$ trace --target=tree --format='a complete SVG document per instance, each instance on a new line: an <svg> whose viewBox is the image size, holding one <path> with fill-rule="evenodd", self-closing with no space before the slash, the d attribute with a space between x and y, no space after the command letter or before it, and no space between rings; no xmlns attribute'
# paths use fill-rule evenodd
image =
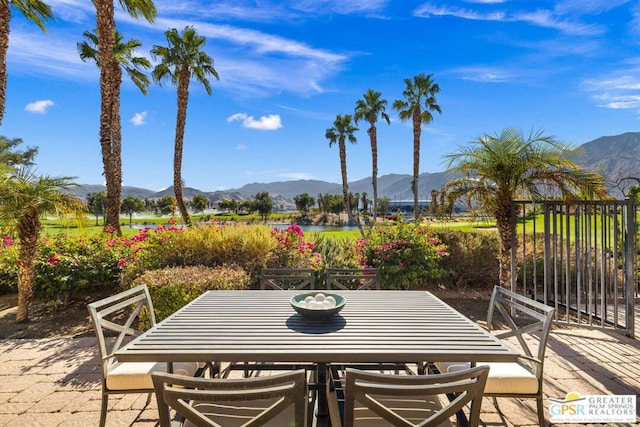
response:
<svg viewBox="0 0 640 427"><path fill-rule="evenodd" d="M96 226L100 224L98 224L99 217L105 218L106 214L107 204L106 196L106 192L102 191L103 192L91 193L87 194L87 198L88 212L95 216L96 222Z"/></svg>
<svg viewBox="0 0 640 427"><path fill-rule="evenodd" d="M379 199L379 203L378 210L379 208L378 214L384 215L385 214L389 211L391 199L387 197L383 197Z"/></svg>
<svg viewBox="0 0 640 427"><path fill-rule="evenodd" d="M342 180L343 198L344 204L348 217L349 224L355 224L350 206L349 193L347 175L346 152L346 140L353 144L357 142L354 133L359 129L352 124L352 115L337 115L332 128L328 128L325 133L325 137L329 140L330 147L337 142L339 147L339 151L341 170Z"/></svg>
<svg viewBox="0 0 640 427"><path fill-rule="evenodd" d="M202 212L209 206L210 202L208 198L204 195L203 194L199 194L194 196L190 203L191 208L197 213L201 213Z"/></svg>
<svg viewBox="0 0 640 427"><path fill-rule="evenodd" d="M169 195L165 195L157 201L157 207L162 215L170 214L173 216L175 212L176 208L176 200L173 196Z"/></svg>
<svg viewBox="0 0 640 427"><path fill-rule="evenodd" d="M44 20L54 17L53 16L50 6L40 0L4 0L0 2L0 126L4 116L6 100L7 76L6 58L9 45L9 41L11 13L11 7L15 7L29 20L33 22L42 30L46 32L47 30L44 24Z"/></svg>
<svg viewBox="0 0 640 427"><path fill-rule="evenodd" d="M273 210L273 202L268 192L261 192L256 195L253 204L254 210L258 212L263 222L266 222Z"/></svg>
<svg viewBox="0 0 640 427"><path fill-rule="evenodd" d="M465 196L474 200L490 215L496 219L500 242L499 269L501 286L511 287L510 255L512 247L512 234L519 211L518 206L512 212L512 201L522 198L542 199L551 195L550 191L557 191L563 198L588 197L604 197L606 193L603 177L597 173L583 169L569 158L578 151L539 131L526 136L516 129L506 127L500 134L492 135L486 134L474 140L467 146L462 146L454 153L447 155L449 162L449 171L460 177L446 184L453 201Z"/></svg>
<svg viewBox="0 0 640 427"><path fill-rule="evenodd" d="M101 99L100 128L99 135L106 187L107 199L106 223L112 227L117 235L121 235L119 219L120 212L122 179L121 164L121 150L119 105L121 77L121 72L116 54L116 31L113 0L92 0L96 10L96 17L98 40L98 61L100 72L100 91ZM134 18L141 16L151 23L155 17L157 13L153 0L119 0L120 5Z"/></svg>
<svg viewBox="0 0 640 427"><path fill-rule="evenodd" d="M316 203L315 199L307 193L303 193L295 196L294 199L296 209L300 212L302 216L307 216L310 210Z"/></svg>
<svg viewBox="0 0 640 427"><path fill-rule="evenodd" d="M373 222L376 223L377 201L378 196L377 191L377 176L378 172L377 161L378 154L377 143L377 129L375 125L380 116L390 125L389 115L385 112L387 104L387 100L381 98L381 93L369 88L362 98L356 101L356 105L354 117L355 122L357 125L359 120L364 119L370 124L370 128L367 130L370 140L372 155L372 175L373 197L373 205L374 213Z"/></svg>
<svg viewBox="0 0 640 427"><path fill-rule="evenodd" d="M224 211L238 213L240 207L240 203L235 200L232 199L228 200L223 200L219 202L218 203L218 208Z"/></svg>
<svg viewBox="0 0 640 427"><path fill-rule="evenodd" d="M17 146L23 143L22 138L14 138L10 139L4 136L0 136L0 177L13 171L16 167L23 166L30 166L34 165L34 159L38 152L38 147L29 147L25 150L17 150Z"/></svg>
<svg viewBox="0 0 640 427"><path fill-rule="evenodd" d="M393 108L398 111L400 120L404 122L410 120L412 121L413 129L413 178L411 184L411 188L414 198L414 218L418 221L419 211L419 187L418 183L419 177L420 150L421 138L421 128L422 124L430 124L433 120L433 112L441 113L441 108L436 102L435 94L439 93L440 89L439 85L435 83L432 78L432 74L426 75L422 73L412 79L404 79L406 87L403 93L404 99L394 101Z"/></svg>
<svg viewBox="0 0 640 427"><path fill-rule="evenodd" d="M129 224L131 227L132 221L132 214L144 211L145 207L145 202L141 199L137 197L133 196L128 196L123 199L121 206L121 211L129 216Z"/></svg>
<svg viewBox="0 0 640 427"><path fill-rule="evenodd" d="M207 38L199 36L193 27L187 25L180 36L176 28L165 31L168 47L154 46L151 51L152 58L159 61L152 73L153 79L160 85L165 78L169 78L172 84L177 85L177 111L174 158L174 191L181 214L186 225L191 227L191 221L183 197L183 184L181 176L182 157L188 100L190 79L193 77L202 84L209 96L212 92L208 77L212 76L219 80L218 74L213 65L213 59L203 51Z"/></svg>
<svg viewBox="0 0 640 427"><path fill-rule="evenodd" d="M113 55L116 60L111 63L114 67L112 77L117 81L113 88L112 113L111 143L112 151L108 154L112 168L111 173L114 183L111 194L109 194L109 184L107 184L105 222L113 228L117 235L121 235L119 222L122 174L121 159L121 145L120 88L122 81L122 68L134 83L145 95L148 93L147 88L150 82L148 77L140 69L150 69L151 65L147 58L135 56L135 51L143 45L139 40L124 41L122 34L114 29L114 36ZM100 69L99 36L94 32L85 31L83 35L87 40L77 43L77 49L81 59L85 61L93 61ZM117 203L117 211L115 206L110 205Z"/></svg>
<svg viewBox="0 0 640 427"><path fill-rule="evenodd" d="M59 216L71 214L81 221L86 211L86 204L70 195L77 186L70 177L57 177L37 176L26 168L21 168L14 173L5 178L0 185L0 228L10 234L16 233L19 241L18 270L18 304L16 318L16 322L25 322L29 320L29 307L34 291L33 283L35 275L35 262L37 255L39 238L42 227L40 220L41 215L52 215Z"/></svg>

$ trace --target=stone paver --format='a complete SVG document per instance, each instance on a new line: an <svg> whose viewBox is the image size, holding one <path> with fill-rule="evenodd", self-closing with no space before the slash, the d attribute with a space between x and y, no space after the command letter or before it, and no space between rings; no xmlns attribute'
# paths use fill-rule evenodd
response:
<svg viewBox="0 0 640 427"><path fill-rule="evenodd" d="M45 340L0 340L0 426L97 426L99 418L101 400L100 385L100 369L94 337ZM640 388L640 340L631 339L613 332L561 327L552 329L545 366L545 398L563 399L569 391L583 395L596 394L636 394ZM481 419L485 426L529 427L537 425L534 399L497 399L497 407L493 399L484 398ZM146 406L146 395L129 395L110 395L107 426L157 426L157 407L154 399ZM549 401L545 401L545 417L549 418ZM589 424L575 424L584 427Z"/></svg>

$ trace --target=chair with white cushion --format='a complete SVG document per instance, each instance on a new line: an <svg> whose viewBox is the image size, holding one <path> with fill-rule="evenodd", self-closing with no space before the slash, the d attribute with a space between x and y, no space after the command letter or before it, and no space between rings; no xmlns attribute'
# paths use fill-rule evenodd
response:
<svg viewBox="0 0 640 427"><path fill-rule="evenodd" d="M158 404L160 427L168 427L172 425L170 411L175 411L176 415L173 425L224 427L249 426L302 427L307 425L307 395L305 370L299 370L270 376L240 379L218 378L192 378L164 373L152 373Z"/></svg>
<svg viewBox="0 0 640 427"><path fill-rule="evenodd" d="M167 363L143 362L119 362L114 353L124 345L133 337L142 334L138 329L139 316L144 309L152 326L156 324L155 317L149 291L145 284L101 300L88 304L88 308L94 327L98 343L101 364L102 384L102 401L100 423L101 427L105 426L109 394L148 393L147 405L154 390L151 373L158 371L167 371ZM173 373L188 376L201 375L204 364L194 363L173 363ZM107 337L110 332L117 334L113 342Z"/></svg>
<svg viewBox="0 0 640 427"><path fill-rule="evenodd" d="M420 375L393 375L374 373L347 368L346 375L344 413L344 427L356 427L397 426L401 427L428 426L453 426L452 419L462 415L471 427L478 426L484 387L489 368L484 366L448 374ZM332 413L332 423L340 423ZM330 407L334 412L337 406L330 403Z"/></svg>
<svg viewBox="0 0 640 427"><path fill-rule="evenodd" d="M543 372L545 352L554 314L554 308L497 286L493 290L488 311L487 328L493 332L500 339L514 338L518 341L513 343L520 353L518 362L508 363L486 363L490 368L489 374L484 392L484 396L499 397L536 398L537 402L537 412L540 426L545 425L543 398ZM435 362L438 371L444 373L455 372L469 367L469 363L451 362ZM494 331L497 321L502 321L508 329Z"/></svg>

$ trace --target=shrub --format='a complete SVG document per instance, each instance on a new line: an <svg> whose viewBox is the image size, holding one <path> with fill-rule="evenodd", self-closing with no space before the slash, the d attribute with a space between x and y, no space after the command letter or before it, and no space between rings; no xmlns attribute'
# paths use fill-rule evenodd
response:
<svg viewBox="0 0 640 427"><path fill-rule="evenodd" d="M322 259L319 253L315 250L315 246L312 242L305 240L304 234L301 228L296 225L292 225L283 230L275 228L271 229L271 237L276 240L276 245L271 253L266 266L277 268L310 268L319 269L322 264Z"/></svg>
<svg viewBox="0 0 640 427"><path fill-rule="evenodd" d="M123 278L125 284L130 283L146 271L168 267L204 266L211 267L227 265L237 265L241 267L257 280L260 269L265 267L316 268L320 265L319 255L313 251L313 244L305 240L300 228L293 225L284 231L258 225L220 225L214 222L206 225L201 225L188 229L159 228L155 232L151 232L131 263L128 263Z"/></svg>
<svg viewBox="0 0 640 427"><path fill-rule="evenodd" d="M17 268L18 250L12 238L8 236L2 236L0 239L0 294L3 294L17 291Z"/></svg>
<svg viewBox="0 0 640 427"><path fill-rule="evenodd" d="M89 238L80 236L72 237L62 234L41 240L39 248L39 254L36 263L35 291L37 296L53 301L60 300L65 306L71 297L80 290L87 287L117 287L121 270L128 260L134 256L138 242L143 241L146 236L143 232L131 238L117 238L98 236Z"/></svg>
<svg viewBox="0 0 640 427"><path fill-rule="evenodd" d="M270 253L276 244L270 236L270 229L262 227L238 225L222 226L214 223L210 225L201 224L189 229L177 229L173 227L162 227L148 233L148 237L131 263L127 264L126 274L129 282L146 271L167 267L195 266L199 265L212 267L233 264L242 266L246 271L253 273L265 265Z"/></svg>
<svg viewBox="0 0 640 427"><path fill-rule="evenodd" d="M130 287L146 284L152 298L156 320L160 321L176 311L200 295L207 290L219 290L248 289L250 282L250 277L241 267L231 266L211 268L200 266L191 266L189 267L172 267L149 271L134 280ZM148 315L143 315L141 319L147 322L145 326L149 326Z"/></svg>
<svg viewBox="0 0 640 427"><path fill-rule="evenodd" d="M474 287L481 288L492 287L498 283L499 272L498 255L498 238L497 233L486 231L474 232L446 230L439 229L433 233L448 247L449 256L442 260L441 265L447 272L446 286L455 287Z"/></svg>
<svg viewBox="0 0 640 427"><path fill-rule="evenodd" d="M366 267L376 267L380 269L382 287L389 288L407 289L424 286L435 280L444 276L445 272L439 265L440 259L447 255L446 246L433 236L429 228L416 224L408 224L399 220L396 226L379 227L372 230L368 239L362 239L358 240L356 247L360 257L360 264Z"/></svg>

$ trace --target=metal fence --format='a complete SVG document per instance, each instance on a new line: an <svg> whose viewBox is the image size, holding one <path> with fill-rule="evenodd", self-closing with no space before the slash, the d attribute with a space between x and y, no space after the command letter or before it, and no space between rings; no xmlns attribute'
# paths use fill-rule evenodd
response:
<svg viewBox="0 0 640 427"><path fill-rule="evenodd" d="M525 294L556 308L556 321L566 323L619 330L630 336L634 335L634 299L638 297L637 266L637 223L636 208L631 200L618 201L579 201L573 202L551 201L537 204L529 201L515 201L512 212L520 212L513 235L519 245L513 245L511 257L512 287L515 291Z"/></svg>

